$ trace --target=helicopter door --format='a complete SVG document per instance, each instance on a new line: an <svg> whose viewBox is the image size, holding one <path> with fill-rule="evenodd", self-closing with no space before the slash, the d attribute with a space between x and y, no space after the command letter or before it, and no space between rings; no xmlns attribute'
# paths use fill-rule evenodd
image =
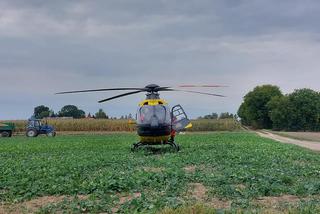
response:
<svg viewBox="0 0 320 214"><path fill-rule="evenodd" d="M187 116L181 105L177 105L173 107L171 111L172 125L172 129L178 132L183 130L185 127L189 125L190 121Z"/></svg>

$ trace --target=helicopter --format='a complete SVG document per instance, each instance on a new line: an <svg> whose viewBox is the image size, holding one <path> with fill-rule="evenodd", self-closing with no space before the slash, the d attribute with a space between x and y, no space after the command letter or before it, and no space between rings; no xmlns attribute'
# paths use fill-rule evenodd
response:
<svg viewBox="0 0 320 214"><path fill-rule="evenodd" d="M226 97L223 95L203 92L190 90L178 89L169 86L163 87L156 84L150 84L142 88L136 87L108 88L84 90L59 92L55 94L67 94L91 92L112 91L131 91L98 101L100 103L127 96L144 92L146 93L146 98L138 104L138 108L135 122L133 122L137 127L137 133L140 138L139 142L133 144L132 149L134 151L143 146L158 145L171 145L176 151L180 151L180 146L175 141L176 134L184 130L192 127L192 124L184 110L180 104L176 105L170 108L166 100L160 98L159 92L174 92L176 91L220 97ZM221 85L181 85L176 88L207 88L226 87Z"/></svg>

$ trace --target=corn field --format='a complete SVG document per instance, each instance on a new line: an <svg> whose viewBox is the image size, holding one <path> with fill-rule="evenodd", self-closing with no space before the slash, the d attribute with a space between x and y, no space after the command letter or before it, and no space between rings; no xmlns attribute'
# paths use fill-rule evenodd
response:
<svg viewBox="0 0 320 214"><path fill-rule="evenodd" d="M233 131L242 130L242 128L240 122L239 122L234 119L201 119L197 120L192 120L192 123L193 127L187 131Z"/></svg>
<svg viewBox="0 0 320 214"><path fill-rule="evenodd" d="M128 120L122 120L100 119L49 119L47 122L49 125L53 125L58 132L86 132L90 131L101 132L120 132L122 131L127 132L131 132L136 130L136 125L129 124ZM199 120L192 120L193 127L187 131L232 131L241 130L241 126L240 123L233 119L203 119ZM15 121L9 121L14 123L16 127L15 132L24 132L26 127L27 121L23 120L19 120ZM45 123L46 121L44 119L43 123Z"/></svg>

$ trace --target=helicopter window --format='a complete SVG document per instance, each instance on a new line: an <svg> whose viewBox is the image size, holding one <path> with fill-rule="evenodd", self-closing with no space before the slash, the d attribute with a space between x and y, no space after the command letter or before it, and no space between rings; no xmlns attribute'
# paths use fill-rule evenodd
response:
<svg viewBox="0 0 320 214"><path fill-rule="evenodd" d="M166 116L166 109L165 107L161 105L154 106L155 108L155 115L158 119L160 123L161 123L165 122Z"/></svg>
<svg viewBox="0 0 320 214"><path fill-rule="evenodd" d="M146 123L150 123L151 119L153 115L153 106L144 105L144 106L140 108L139 114L139 118L138 118L140 122L146 124Z"/></svg>
<svg viewBox="0 0 320 214"><path fill-rule="evenodd" d="M140 124L150 124L152 119L152 118L156 118L159 123L162 124L169 124L171 123L170 112L169 108L167 106L161 105L152 106L144 105L138 110L137 121Z"/></svg>

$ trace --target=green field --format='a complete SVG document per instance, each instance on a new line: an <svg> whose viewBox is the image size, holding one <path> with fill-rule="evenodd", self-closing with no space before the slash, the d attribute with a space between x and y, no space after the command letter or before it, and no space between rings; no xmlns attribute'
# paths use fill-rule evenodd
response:
<svg viewBox="0 0 320 214"><path fill-rule="evenodd" d="M226 210L230 212L267 212L282 211L296 213L311 213L320 212L319 206L320 198L320 154L293 145L281 144L268 139L261 138L252 133L242 132L221 132L219 133L208 133L179 135L176 140L181 146L181 151L176 153L168 147L142 150L134 153L129 152L132 143L137 141L137 136L133 134L125 134L62 136L54 138L41 137L33 139L22 137L16 137L9 139L0 138L0 212L29 212L54 213L62 211L76 213L123 212L127 213L140 212L185 213L197 210L203 213Z"/></svg>

